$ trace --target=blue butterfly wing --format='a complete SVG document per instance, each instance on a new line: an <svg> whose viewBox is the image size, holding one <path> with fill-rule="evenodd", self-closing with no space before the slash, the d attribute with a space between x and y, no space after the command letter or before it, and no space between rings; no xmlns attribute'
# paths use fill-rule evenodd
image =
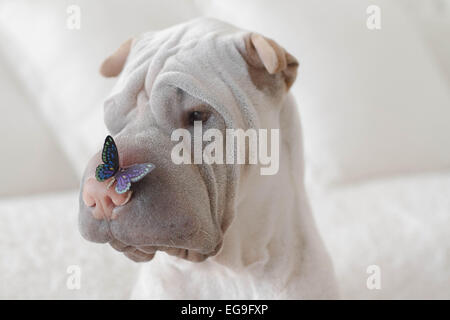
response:
<svg viewBox="0 0 450 320"><path fill-rule="evenodd" d="M102 159L105 164L109 165L117 171L119 168L119 159L117 147L112 137L108 135L105 140L102 153Z"/></svg>
<svg viewBox="0 0 450 320"><path fill-rule="evenodd" d="M99 164L101 165L97 166L95 175L97 180L101 182L106 180L112 177L115 173L115 171L110 169L111 168L109 165L103 164Z"/></svg>
<svg viewBox="0 0 450 320"><path fill-rule="evenodd" d="M108 135L105 140L102 152L102 161L105 163L97 166L95 176L98 181L103 181L108 179L114 175L118 171L119 167L119 159L117 147L112 137Z"/></svg>

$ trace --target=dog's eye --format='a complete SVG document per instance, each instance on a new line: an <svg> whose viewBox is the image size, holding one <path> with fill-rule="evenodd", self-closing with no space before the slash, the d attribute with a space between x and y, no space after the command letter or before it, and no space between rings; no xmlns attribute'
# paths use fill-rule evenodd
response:
<svg viewBox="0 0 450 320"><path fill-rule="evenodd" d="M201 111L194 111L189 113L189 124L193 126L195 121L200 121L205 122L209 119L210 115L210 113Z"/></svg>

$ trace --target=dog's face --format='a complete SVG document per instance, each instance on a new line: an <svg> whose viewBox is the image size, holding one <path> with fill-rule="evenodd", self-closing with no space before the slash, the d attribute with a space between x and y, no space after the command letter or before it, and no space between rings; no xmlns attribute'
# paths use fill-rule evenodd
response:
<svg viewBox="0 0 450 320"><path fill-rule="evenodd" d="M201 261L217 253L221 246L223 236L233 217L236 191L243 165L227 164L174 164L171 156L173 148L180 142L170 139L175 129L184 128L194 137L194 121L202 121L203 131L214 127L224 134L227 128L248 128L248 112L243 112L242 99L236 95L258 96L253 101L246 99L250 104L265 98L272 101L280 100L294 80L297 62L274 42L263 37L237 31L205 35L205 28L230 27L211 20L198 20L191 23L157 33L126 43L103 64L101 72L107 76L115 76L121 73L117 90L105 104L105 122L118 147L120 166L125 167L138 163L151 162L157 167L143 179L132 186L132 193L120 195L94 179L95 168L101 161L100 151L91 159L84 174L80 199L80 231L85 238L95 242L108 243L134 261L150 261L158 250L193 261ZM188 41L183 37L191 32Z"/></svg>

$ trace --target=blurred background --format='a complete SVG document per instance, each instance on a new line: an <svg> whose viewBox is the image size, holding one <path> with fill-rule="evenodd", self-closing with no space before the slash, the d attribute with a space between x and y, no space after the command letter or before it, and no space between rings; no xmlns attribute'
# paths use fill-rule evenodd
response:
<svg viewBox="0 0 450 320"><path fill-rule="evenodd" d="M130 37L146 31L162 29L199 16L212 16L272 38L300 60L298 79L292 90L298 102L304 134L307 186L317 223L334 263L343 299L450 298L450 97L450 0L323 0L245 0L132 0L128 1L48 0L0 0L0 147L3 182L0 186L0 298L129 298L138 266L106 246L92 244L82 239L77 230L78 184L86 162L101 146L107 132L103 123L103 100L116 80L102 78L97 71L104 58ZM366 286L367 268L372 265L380 266L382 288L371 290ZM81 287L75 291L67 287L70 266L79 266L82 272ZM367 8L373 4L379 9L379 28L372 29L366 24L375 13ZM79 16L79 28L73 22Z"/></svg>

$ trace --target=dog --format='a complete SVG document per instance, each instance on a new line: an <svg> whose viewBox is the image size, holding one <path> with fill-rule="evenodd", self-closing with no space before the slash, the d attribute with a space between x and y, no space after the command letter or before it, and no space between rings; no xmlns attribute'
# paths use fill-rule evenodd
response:
<svg viewBox="0 0 450 320"><path fill-rule="evenodd" d="M82 180L80 196L79 229L84 238L90 241L109 244L132 260L143 264L131 297L137 299L331 299L339 297L332 264L315 225L304 186L304 167L301 128L296 104L289 90L295 81L299 64L295 58L274 41L257 33L245 31L215 19L199 18L161 31L145 33L127 41L102 63L100 73L107 77L119 77L104 106L106 126L116 141L121 167L150 162L155 165L155 169L143 179L132 186L132 190L121 195L94 178L95 169L101 162L101 149L88 163ZM194 125L199 121L204 130L215 129L225 133L227 129L279 130L279 167L275 174L261 175L262 163L205 163L175 164L171 155L177 142L172 139L172 131L182 128L194 135ZM243 146L241 151L248 151L248 146Z"/></svg>

